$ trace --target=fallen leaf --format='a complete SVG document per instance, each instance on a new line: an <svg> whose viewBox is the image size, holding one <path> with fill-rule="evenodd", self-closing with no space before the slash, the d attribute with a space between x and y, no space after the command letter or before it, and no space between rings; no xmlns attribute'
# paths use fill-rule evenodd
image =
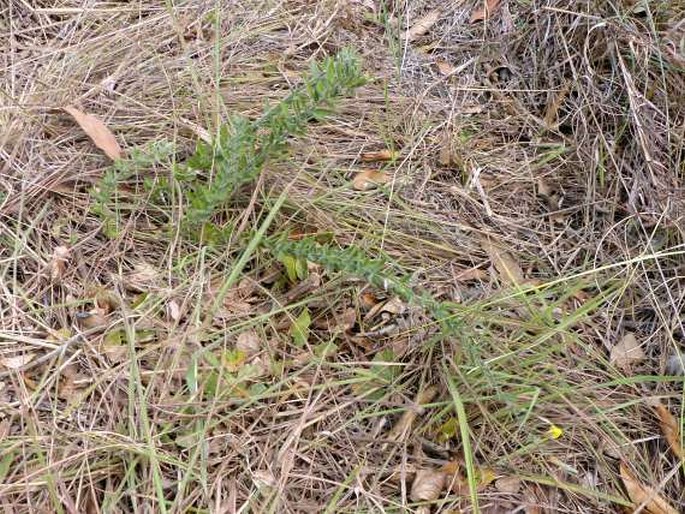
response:
<svg viewBox="0 0 685 514"><path fill-rule="evenodd" d="M550 185L548 181L541 177L536 181L537 189L537 193L542 196L549 198L553 195L555 191L553 187Z"/></svg>
<svg viewBox="0 0 685 514"><path fill-rule="evenodd" d="M357 321L357 309L350 307L344 311L341 315L337 317L337 321L336 328L338 331L346 333L353 329Z"/></svg>
<svg viewBox="0 0 685 514"><path fill-rule="evenodd" d="M479 0L479 6L473 11L470 19L470 23L475 23L481 21L487 20L492 16L499 6L502 0Z"/></svg>
<svg viewBox="0 0 685 514"><path fill-rule="evenodd" d="M630 499L637 507L644 504L644 512L651 514L677 514L677 510L675 509L652 488L639 483L635 477L630 472L626 464L621 461L620 468L620 472L623 483Z"/></svg>
<svg viewBox="0 0 685 514"><path fill-rule="evenodd" d="M52 281L57 283L61 281L65 273L67 263L70 257L70 251L68 247L62 246L57 246L53 251L53 253L50 265L51 277Z"/></svg>
<svg viewBox="0 0 685 514"><path fill-rule="evenodd" d="M253 368L255 377L259 377L267 375L270 373L270 363L258 356L251 359L250 364Z"/></svg>
<svg viewBox="0 0 685 514"><path fill-rule="evenodd" d="M573 83L569 81L561 90L556 93L548 103L544 119L544 123L547 128L551 130L555 129L558 124L558 111L573 87Z"/></svg>
<svg viewBox="0 0 685 514"><path fill-rule="evenodd" d="M35 353L30 352L26 352L18 355L7 357L0 358L0 365L5 368L9 370L18 370L22 368L26 365L30 363L35 357Z"/></svg>
<svg viewBox="0 0 685 514"><path fill-rule="evenodd" d="M443 75L448 76L455 72L456 68L444 59L437 59L436 64L439 72Z"/></svg>
<svg viewBox="0 0 685 514"><path fill-rule="evenodd" d="M239 334L236 343L236 349L245 353L248 358L252 357L261 351L261 339L255 331L251 330L247 330Z"/></svg>
<svg viewBox="0 0 685 514"><path fill-rule="evenodd" d="M398 297L393 297L384 304L380 310L380 312L385 312L396 315L403 314L407 309L407 304Z"/></svg>
<svg viewBox="0 0 685 514"><path fill-rule="evenodd" d="M104 123L100 119L93 115L85 113L78 109L72 106L67 106L62 109L72 116L99 149L100 147L111 160L116 160L122 158L122 151L114 135Z"/></svg>
<svg viewBox="0 0 685 514"><path fill-rule="evenodd" d="M120 307L119 297L113 291L102 288L98 288L94 294L94 304L99 314L107 315Z"/></svg>
<svg viewBox="0 0 685 514"><path fill-rule="evenodd" d="M390 176L384 173L371 169L366 169L356 174L352 181L353 188L360 191L365 191L371 189L377 185L385 184L390 181Z"/></svg>
<svg viewBox="0 0 685 514"><path fill-rule="evenodd" d="M67 401L73 399L74 396L80 389L76 383L77 379L81 378L78 372L77 364L71 363L61 368L61 375L57 392L58 396L62 399Z"/></svg>
<svg viewBox="0 0 685 514"><path fill-rule="evenodd" d="M463 465L462 461L457 459L447 462L440 470L447 475L447 484L452 493L462 496L467 496L471 493L467 477L462 471ZM476 483L476 491L481 492L496 479L496 473L492 468L486 467L475 467L474 472L474 479Z"/></svg>
<svg viewBox="0 0 685 514"><path fill-rule="evenodd" d="M685 453L681 444L680 429L680 425L677 419L663 404L659 403L654 408L660 421L660 427L669 446L673 454L681 460L685 459Z"/></svg>
<svg viewBox="0 0 685 514"><path fill-rule="evenodd" d="M379 303L378 299L372 292L366 292L361 295L361 302L363 307L368 309L373 307Z"/></svg>
<svg viewBox="0 0 685 514"><path fill-rule="evenodd" d="M402 441L410 433L414 421L422 409L423 404L431 402L437 393L437 388L430 386L423 389L419 392L414 400L414 405L404 411L398 422L393 427L388 436L389 441Z"/></svg>
<svg viewBox="0 0 685 514"><path fill-rule="evenodd" d="M510 253L495 245L488 240L483 240L482 244L484 249L488 254L495 268L503 281L514 286L522 284L525 280L522 270L518 263Z"/></svg>
<svg viewBox="0 0 685 514"><path fill-rule="evenodd" d="M268 488L275 487L278 483L272 472L269 470L258 470L254 472L253 471L252 476L253 480L257 488Z"/></svg>
<svg viewBox="0 0 685 514"><path fill-rule="evenodd" d="M384 150L365 152L361 154L361 162L367 162L390 161L396 159L398 155L398 152L388 149L382 149Z"/></svg>
<svg viewBox="0 0 685 514"><path fill-rule="evenodd" d="M309 310L305 307L299 316L291 323L290 334L294 344L298 347L304 346L308 340L310 331L311 321Z"/></svg>
<svg viewBox="0 0 685 514"><path fill-rule="evenodd" d="M632 332L626 332L621 341L614 346L611 350L609 359L610 364L624 370L637 363L643 360L645 356L644 351L638 343L635 336Z"/></svg>
<svg viewBox="0 0 685 514"><path fill-rule="evenodd" d="M108 323L107 319L104 313L101 309L95 308L87 312L78 312L75 316L78 323L81 328L87 330L106 327Z"/></svg>
<svg viewBox="0 0 685 514"><path fill-rule="evenodd" d="M179 321L181 317L181 309L179 305L175 300L171 300L167 305L167 314L170 319L174 321Z"/></svg>
<svg viewBox="0 0 685 514"><path fill-rule="evenodd" d="M141 293L148 292L151 287L156 281L159 276L158 270L150 264L144 261L134 264L134 270L123 277L123 284L125 288L131 291Z"/></svg>
<svg viewBox="0 0 685 514"><path fill-rule="evenodd" d="M415 23L406 31L405 38L408 42L411 42L427 33L431 28L440 18L442 13L442 9L433 9Z"/></svg>
<svg viewBox="0 0 685 514"><path fill-rule="evenodd" d="M458 282L466 282L476 280L486 280L488 275L486 271L480 268L470 268L459 272L454 275L454 280Z"/></svg>
<svg viewBox="0 0 685 514"><path fill-rule="evenodd" d="M112 362L117 363L126 360L129 352L127 338L125 331L120 329L117 329L109 332L105 335L99 347L99 351L110 359Z"/></svg>
<svg viewBox="0 0 685 514"><path fill-rule="evenodd" d="M500 478L495 481L495 488L500 492L511 494L516 494L520 490L521 484L521 479L515 476L509 476Z"/></svg>
<svg viewBox="0 0 685 514"><path fill-rule="evenodd" d="M444 472L432 470L418 470L411 487L410 498L414 501L432 501L437 499L440 495L445 485L446 477Z"/></svg>

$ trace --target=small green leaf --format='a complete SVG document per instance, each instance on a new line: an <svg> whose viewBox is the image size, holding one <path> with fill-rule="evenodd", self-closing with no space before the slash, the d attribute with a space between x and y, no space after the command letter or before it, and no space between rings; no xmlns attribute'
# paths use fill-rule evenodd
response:
<svg viewBox="0 0 685 514"><path fill-rule="evenodd" d="M222 365L227 371L232 372L239 372L244 365L247 358L247 354L241 350L233 349L227 351L223 353L222 358Z"/></svg>
<svg viewBox="0 0 685 514"><path fill-rule="evenodd" d="M296 273L297 277L301 280L305 280L308 276L309 270L308 272L307 259L300 257L296 261L295 268L296 266Z"/></svg>
<svg viewBox="0 0 685 514"><path fill-rule="evenodd" d="M458 421L456 417L451 417L441 425L438 430L438 440L443 443L453 438L457 435L459 428Z"/></svg>
<svg viewBox="0 0 685 514"><path fill-rule="evenodd" d="M199 434L195 432L188 432L179 434L175 439L175 444L182 448L189 449L195 447L198 443L200 441Z"/></svg>
<svg viewBox="0 0 685 514"><path fill-rule="evenodd" d="M290 332L294 344L299 347L304 346L307 342L309 337L311 321L309 310L306 307L293 323L291 327Z"/></svg>
<svg viewBox="0 0 685 514"><path fill-rule="evenodd" d="M215 398L217 395L219 376L216 371L212 371L208 374L207 374L203 384L203 390L206 395L210 398Z"/></svg>
<svg viewBox="0 0 685 514"><path fill-rule="evenodd" d="M335 343L331 342L326 342L315 346L313 350L314 354L318 357L323 359L327 357L332 356L338 351L338 347Z"/></svg>
<svg viewBox="0 0 685 514"><path fill-rule="evenodd" d="M191 394L195 394L198 389L198 366L197 359L193 356L186 372L186 381L189 390Z"/></svg>
<svg viewBox="0 0 685 514"><path fill-rule="evenodd" d="M127 341L125 332L122 328L117 330L114 330L107 333L104 338L104 342L106 347L119 346L126 344Z"/></svg>
<svg viewBox="0 0 685 514"><path fill-rule="evenodd" d="M390 348L379 352L375 355L372 361L377 364L373 364L368 368L359 369L355 372L359 378L363 378L364 380L354 384L353 387L355 394L365 394L375 389L372 393L368 394L367 398L374 400L380 400L386 393L386 386L390 385L399 375L400 367L394 363L396 359L394 352Z"/></svg>
<svg viewBox="0 0 685 514"><path fill-rule="evenodd" d="M285 365L284 361L275 359L271 361L270 368L270 374L275 377L280 377L284 374L285 370Z"/></svg>
<svg viewBox="0 0 685 514"><path fill-rule="evenodd" d="M4 480L7 475L16 456L16 449L8 453L0 462L0 482L4 482Z"/></svg>
<svg viewBox="0 0 685 514"><path fill-rule="evenodd" d="M268 388L265 384L261 383L255 383L250 386L250 387L248 391L248 395L252 398L259 397L265 393L267 392Z"/></svg>
<svg viewBox="0 0 685 514"><path fill-rule="evenodd" d="M297 269L298 259L292 255L288 254L284 254L279 257L279 261L283 264L286 270L286 273L291 283L296 282L298 277L298 271Z"/></svg>
<svg viewBox="0 0 685 514"><path fill-rule="evenodd" d="M378 377L378 380L387 383L392 382L397 376L399 372L399 367L396 365L388 364L395 362L396 358L395 354L391 348L379 351L374 357L373 362L384 364L375 364L371 366L371 372Z"/></svg>

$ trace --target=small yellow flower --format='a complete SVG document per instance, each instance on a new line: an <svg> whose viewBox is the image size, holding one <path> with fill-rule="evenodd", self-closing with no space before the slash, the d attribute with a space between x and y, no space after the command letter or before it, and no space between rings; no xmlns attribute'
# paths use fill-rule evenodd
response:
<svg viewBox="0 0 685 514"><path fill-rule="evenodd" d="M547 432L547 433L550 438L555 440L558 439L563 436L564 432L563 429L553 424L552 423L550 427Z"/></svg>

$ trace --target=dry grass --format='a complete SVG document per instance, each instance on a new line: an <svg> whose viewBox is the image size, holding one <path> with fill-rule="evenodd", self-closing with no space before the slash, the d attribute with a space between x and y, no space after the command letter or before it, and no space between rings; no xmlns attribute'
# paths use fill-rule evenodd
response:
<svg viewBox="0 0 685 514"><path fill-rule="evenodd" d="M113 2L10 0L0 4L0 239L0 503L7 512L617 512L631 505L618 472L621 461L679 511L685 510L683 467L669 451L651 405L658 399L683 420L683 380L663 374L666 361L683 342L685 290L685 40L682 2L504 0L488 23L468 23L475 1L261 1ZM226 245L202 247L182 233L185 188L171 169L234 113L254 117L298 84L310 63L346 46L356 48L372 80L294 144L287 158L270 163L255 183L240 190L216 218L217 227L233 229ZM275 217L266 234L312 234L389 259L388 274L411 277L411 285L450 305L459 330L440 329L423 306L394 301L381 310L386 294L361 280L310 262L309 278L292 284L268 248L244 253L269 215ZM121 188L113 229L94 213L93 193L109 163L63 111L69 103L102 117L127 151L160 140L172 142L173 155L137 169ZM521 482L515 492L470 478L478 504L465 486L422 503L411 492L415 473L463 460ZM610 350L628 332L634 333L646 356L628 369L609 363ZM388 186L360 193L349 186L355 170L382 167L393 176ZM407 44L404 30L437 7L443 12L426 34ZM294 344L291 325L306 307L313 321L306 345ZM140 188L144 180L171 183L165 203ZM400 152L395 161L362 163L364 153L389 148ZM219 304L216 296L229 277L239 279ZM513 284L505 266L519 267L525 283ZM557 440L548 432L553 425L564 430ZM431 399L416 399L432 387Z"/></svg>

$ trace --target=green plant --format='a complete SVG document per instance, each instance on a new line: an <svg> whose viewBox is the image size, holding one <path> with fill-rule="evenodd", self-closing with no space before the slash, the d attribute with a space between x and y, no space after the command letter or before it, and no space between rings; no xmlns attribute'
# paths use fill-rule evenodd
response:
<svg viewBox="0 0 685 514"><path fill-rule="evenodd" d="M192 185L188 197L190 205L186 213L186 223L195 228L200 227L225 205L237 188L256 179L266 163L271 159L280 156L287 146L289 138L303 134L310 122L324 119L337 99L365 83L357 57L351 51L343 50L334 57L312 64L311 70L303 85L273 107L267 109L259 119L253 121L241 116L234 116L227 125L222 126L215 141L199 144L195 153L187 163L189 167L211 173L211 178L206 181L197 181Z"/></svg>
<svg viewBox="0 0 685 514"><path fill-rule="evenodd" d="M281 236L278 240L266 243L272 252L280 262L310 261L321 265L329 271L342 273L362 278L373 286L387 291L399 297L405 301L422 307L448 331L456 330L460 325L460 320L454 315L453 305L448 302L437 301L428 291L416 292L410 283L410 276L399 277L388 271L388 258L373 259L367 256L360 248L353 246L343 249L317 243L312 237L294 241Z"/></svg>
<svg viewBox="0 0 685 514"><path fill-rule="evenodd" d="M282 156L291 138L305 133L309 123L325 118L340 98L366 82L359 59L352 51L344 49L335 56L313 64L302 85L277 104L265 109L261 117L255 120L236 115L219 128L217 137L209 143L201 142L187 162L173 165L173 178L186 192L188 205L184 212L183 226L188 234L197 233L198 228L212 233L220 231L210 223L212 217L228 204L237 188L255 180L269 160ZM109 169L93 192L94 203L93 211L102 218L110 235L115 235L119 214L118 201L120 184L145 169L171 156L175 150L169 142L161 142L142 149L134 149L129 159L119 160ZM172 189L169 178L159 177L154 180L148 178L143 181L143 188L147 194L147 201L167 205Z"/></svg>
<svg viewBox="0 0 685 514"><path fill-rule="evenodd" d="M103 220L105 234L110 237L116 237L118 230L118 223L120 207L119 191L121 183L133 178L140 172L156 164L166 162L175 152L174 146L170 141L160 140L138 148L134 148L127 159L119 159L107 170L98 184L91 192L93 203L91 210Z"/></svg>

